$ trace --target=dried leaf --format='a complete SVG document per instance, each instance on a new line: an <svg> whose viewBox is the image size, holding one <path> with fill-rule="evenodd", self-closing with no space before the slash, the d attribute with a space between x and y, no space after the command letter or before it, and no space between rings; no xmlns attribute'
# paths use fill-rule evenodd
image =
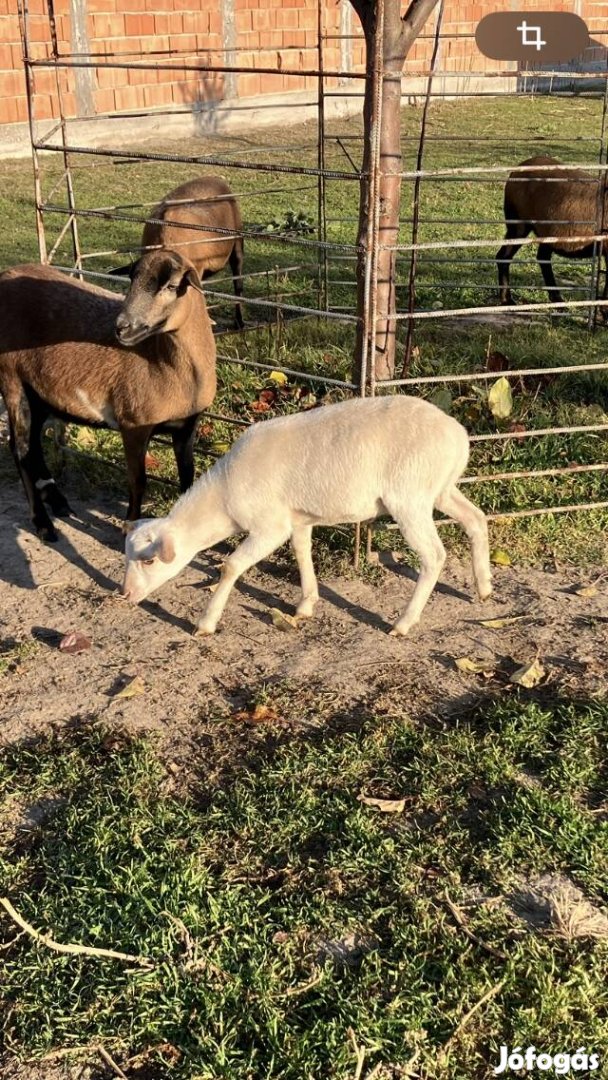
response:
<svg viewBox="0 0 608 1080"><path fill-rule="evenodd" d="M60 651L70 654L76 654L86 651L91 648L92 642L87 636L77 631L65 634L61 639L59 643L59 647Z"/></svg>
<svg viewBox="0 0 608 1080"><path fill-rule="evenodd" d="M212 452L220 454L224 454L230 450L230 443L223 441L217 441L210 444L209 448Z"/></svg>
<svg viewBox="0 0 608 1080"><path fill-rule="evenodd" d="M271 371L269 377L269 379L278 384L282 386L286 385L288 381L288 377L282 372L278 371Z"/></svg>
<svg viewBox="0 0 608 1080"><path fill-rule="evenodd" d="M145 468L152 471L157 470L161 464L158 458L156 458L152 453L146 453L145 458Z"/></svg>
<svg viewBox="0 0 608 1080"><path fill-rule="evenodd" d="M502 618L479 620L479 624L487 628L500 629L518 622L522 620L530 618L531 616L527 614L520 614L522 615L509 616Z"/></svg>
<svg viewBox="0 0 608 1080"><path fill-rule="evenodd" d="M493 549L490 554L490 560L492 564L500 566L511 566L511 559L508 553L502 549Z"/></svg>
<svg viewBox="0 0 608 1080"><path fill-rule="evenodd" d="M276 391L272 389L263 389L259 394L259 400L271 406L276 400Z"/></svg>
<svg viewBox="0 0 608 1080"><path fill-rule="evenodd" d="M537 657L531 664L526 664L519 668L511 675L510 680L511 683L522 686L526 688L532 688L538 685L547 673Z"/></svg>
<svg viewBox="0 0 608 1080"><path fill-rule="evenodd" d="M274 627L282 631L290 631L298 629L298 625L297 618L288 614L285 614L276 608L271 608L270 611Z"/></svg>
<svg viewBox="0 0 608 1080"><path fill-rule="evenodd" d="M527 429L525 425L517 422L514 422L510 424L508 429L510 433L517 434L526 432Z"/></svg>
<svg viewBox="0 0 608 1080"><path fill-rule="evenodd" d="M478 674L482 673L488 677L494 674L494 669L489 666L485 661L474 661L467 657L456 658L455 661L456 667L461 671L467 673Z"/></svg>
<svg viewBox="0 0 608 1080"><path fill-rule="evenodd" d="M493 384L488 393L488 405L493 415L497 419L506 419L511 415L513 407L513 401L511 387L508 380L503 376Z"/></svg>
<svg viewBox="0 0 608 1080"><path fill-rule="evenodd" d="M365 805L374 807L385 813L402 813L405 807L405 798L395 800L369 797L360 794L356 798Z"/></svg>
<svg viewBox="0 0 608 1080"><path fill-rule="evenodd" d="M252 711L243 710L236 713L234 719L250 723L270 723L280 719L279 715L273 707L258 703Z"/></svg>
<svg viewBox="0 0 608 1080"><path fill-rule="evenodd" d="M589 598L593 597L597 595L598 591L597 587L594 585L579 587L574 590L575 594L581 597Z"/></svg>
<svg viewBox="0 0 608 1080"><path fill-rule="evenodd" d="M198 428L198 434L200 438L204 439L208 439L213 433L214 428L212 423L201 423Z"/></svg>
<svg viewBox="0 0 608 1080"><path fill-rule="evenodd" d="M141 676L135 676L114 696L114 700L122 699L126 699L141 695L145 693L145 687Z"/></svg>
<svg viewBox="0 0 608 1080"><path fill-rule="evenodd" d="M260 400L251 402L250 408L253 412L260 413L268 412L270 409L270 405L265 401Z"/></svg>

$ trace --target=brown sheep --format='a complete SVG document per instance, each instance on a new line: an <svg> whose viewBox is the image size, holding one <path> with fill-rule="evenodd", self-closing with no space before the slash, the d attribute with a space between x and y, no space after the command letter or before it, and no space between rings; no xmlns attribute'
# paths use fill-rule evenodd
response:
<svg viewBox="0 0 608 1080"><path fill-rule="evenodd" d="M212 403L216 391L215 342L198 274L192 263L179 252L163 249L145 254L133 267L130 288L126 298L74 279L48 265L17 266L0 274L0 389L8 414L11 449L29 501L33 522L42 540L58 538L43 501L55 515L68 516L70 507L48 471L42 451L41 436L44 423L51 416L76 424L120 430L125 451L130 494L127 521L139 519L146 481L145 454L152 434L166 429L171 433L182 492L194 479L193 446L198 415Z"/></svg>
<svg viewBox="0 0 608 1080"><path fill-rule="evenodd" d="M590 173L575 169L531 169L525 172L512 172L505 185L504 208L507 229L504 244L496 255L501 304L514 304L509 283L510 262L521 246L520 242L532 232L540 239L537 258L551 303L563 303L552 268L551 259L553 252L568 258L587 259L594 255L594 242L585 238L608 231L608 192L604 189L604 202L603 211L599 200L598 178ZM598 253L603 255L606 273L602 299L608 299L608 238L598 243ZM559 166L559 162L551 157L537 156L520 163L526 166ZM544 237L559 237L558 242L544 242ZM569 241L568 237L584 238Z"/></svg>
<svg viewBox="0 0 608 1080"><path fill-rule="evenodd" d="M233 276L234 291L237 298L242 296L243 249L242 222L238 203L225 180L220 177L207 175L184 183L169 192L151 212L149 221L144 224L141 246L145 249L161 246L181 250L192 262L204 280L221 270L229 260ZM244 326L240 302L235 304L235 322L238 329ZM125 266L111 271L115 275L126 275L130 269ZM203 226L205 231L200 231L189 226Z"/></svg>

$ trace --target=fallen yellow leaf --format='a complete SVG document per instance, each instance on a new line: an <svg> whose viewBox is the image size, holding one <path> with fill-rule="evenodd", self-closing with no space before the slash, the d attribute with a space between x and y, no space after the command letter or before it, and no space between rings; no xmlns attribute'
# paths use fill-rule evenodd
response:
<svg viewBox="0 0 608 1080"><path fill-rule="evenodd" d="M360 794L357 798L361 802L366 805L376 808L385 813L402 813L405 806L405 799L391 800L364 796Z"/></svg>
<svg viewBox="0 0 608 1080"><path fill-rule="evenodd" d="M490 554L490 560L492 564L502 566L511 566L511 559L508 553L502 549L493 549Z"/></svg>
<svg viewBox="0 0 608 1080"><path fill-rule="evenodd" d="M575 589L575 594L581 597L589 598L593 597L597 595L598 591L597 587L593 585L588 585L590 586L585 586Z"/></svg>
<svg viewBox="0 0 608 1080"><path fill-rule="evenodd" d="M145 687L141 676L136 676L114 696L114 699L125 699L144 694L145 692Z"/></svg>
<svg viewBox="0 0 608 1080"><path fill-rule="evenodd" d="M494 671L486 662L480 661L474 661L467 657L456 658L455 661L456 667L462 672L476 674L482 673L487 676L493 675Z"/></svg>
<svg viewBox="0 0 608 1080"><path fill-rule="evenodd" d="M272 371L269 376L269 379L276 383L280 385L284 385L288 382L288 378L283 372L277 371Z"/></svg>
<svg viewBox="0 0 608 1080"><path fill-rule="evenodd" d="M522 686L526 688L532 688L539 684L546 674L544 667L537 658L530 664L526 664L516 670L509 679L511 683Z"/></svg>
<svg viewBox="0 0 608 1080"><path fill-rule="evenodd" d="M271 608L270 612L273 624L276 628L282 631L298 630L298 624L297 619L293 616L285 614L276 608Z"/></svg>

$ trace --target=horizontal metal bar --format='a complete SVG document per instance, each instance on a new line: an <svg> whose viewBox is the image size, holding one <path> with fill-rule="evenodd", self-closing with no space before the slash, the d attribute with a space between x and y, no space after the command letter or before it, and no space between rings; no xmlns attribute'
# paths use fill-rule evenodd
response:
<svg viewBox="0 0 608 1080"><path fill-rule="evenodd" d="M218 361L238 364L245 366L267 371L278 371L284 374L293 376L303 380L341 387L354 390L358 389L357 385L353 383L328 377L315 375L299 370L288 368L283 366L278 363L272 364L267 364L260 362L247 360L237 357L223 356L217 355Z"/></svg>
<svg viewBox="0 0 608 1080"><path fill-rule="evenodd" d="M598 471L608 471L608 462L588 465L574 465L550 469L517 471L492 474L480 474L461 478L458 482L459 485L481 483L492 481L510 481L524 479L537 479L541 477L559 476L563 475L587 473Z"/></svg>
<svg viewBox="0 0 608 1080"><path fill-rule="evenodd" d="M505 441L512 439L520 439L558 435L568 435L580 433L586 433L608 431L608 423L604 424L556 427L540 429L534 429L523 431L493 433L481 435L469 435L471 443Z"/></svg>
<svg viewBox="0 0 608 1080"><path fill-rule="evenodd" d="M133 161L162 161L185 164L208 165L252 171L288 174L299 176L323 176L330 179L360 180L360 175L336 170L320 170L314 167L292 166L277 163L243 162L210 155L188 155L113 149L101 147L88 147L69 144L63 145L37 140L33 143L34 149L97 156L106 156Z"/></svg>
<svg viewBox="0 0 608 1080"><path fill-rule="evenodd" d="M494 372L482 371L475 373L451 374L432 376L409 377L405 379L379 381L378 386L397 386L442 384L493 380L504 377L514 379L528 377L554 375L564 375L583 372L608 370L608 360L607 362L564 366L516 369Z"/></svg>

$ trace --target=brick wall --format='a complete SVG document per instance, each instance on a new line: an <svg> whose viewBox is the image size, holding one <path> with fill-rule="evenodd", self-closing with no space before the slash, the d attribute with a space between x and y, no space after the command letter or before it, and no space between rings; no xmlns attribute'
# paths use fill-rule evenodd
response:
<svg viewBox="0 0 608 1080"><path fill-rule="evenodd" d="M72 116L177 106L193 110L211 108L228 94L248 98L317 89L315 76L299 77L289 72L317 68L317 0L205 0L56 0L55 9L60 50L65 53L89 52L100 57L121 54L123 59L168 59L173 53L193 63L204 58L220 66L229 47L233 64L251 69L230 79L218 73L94 67L58 71L67 114ZM441 69L464 73L497 67L478 53L472 36L477 22L488 12L513 6L509 0L480 0L474 3L446 0L440 56ZM0 0L0 124L9 124L28 119L16 0ZM592 30L606 26L605 5L589 0L527 0L526 9L578 10ZM30 55L40 59L51 54L45 0L29 0ZM324 52L326 69L340 70L346 58L350 70L362 70L364 52L361 41L327 40ZM42 69L36 73L35 113L38 120L49 119L57 115L56 77L51 69ZM406 63L405 74L426 67L431 53L432 19L424 37L415 44ZM349 6L349 0L324 0L325 33L338 35L341 24L340 4ZM277 74L264 74L254 69L264 67L280 69ZM352 12L352 33L358 31L358 20ZM352 82L347 89L360 91L360 84Z"/></svg>

